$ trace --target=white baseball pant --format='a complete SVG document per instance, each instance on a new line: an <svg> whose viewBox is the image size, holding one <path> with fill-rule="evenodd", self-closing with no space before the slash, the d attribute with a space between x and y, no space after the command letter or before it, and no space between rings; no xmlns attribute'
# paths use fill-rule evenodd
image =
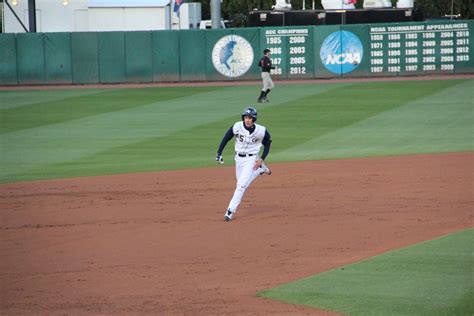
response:
<svg viewBox="0 0 474 316"><path fill-rule="evenodd" d="M262 72L261 75L263 83L263 86L262 91L268 91L266 90L271 89L275 86L274 85L269 72Z"/></svg>
<svg viewBox="0 0 474 316"><path fill-rule="evenodd" d="M259 158L258 155L243 157L237 155L235 156L236 166L236 176L237 182L235 191L233 196L229 204L228 208L231 212L235 212L242 199L244 194L246 190L250 185L261 173L261 169L253 170L256 160Z"/></svg>

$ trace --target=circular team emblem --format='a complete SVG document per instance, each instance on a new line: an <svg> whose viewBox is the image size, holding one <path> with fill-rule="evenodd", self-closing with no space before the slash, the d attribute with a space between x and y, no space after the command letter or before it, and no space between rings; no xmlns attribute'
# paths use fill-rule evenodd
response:
<svg viewBox="0 0 474 316"><path fill-rule="evenodd" d="M363 54L363 46L359 38L354 33L342 30L344 31L338 31L331 34L324 40L320 50L320 57L323 64L328 70L336 74L343 74L351 72L357 68L362 60Z"/></svg>
<svg viewBox="0 0 474 316"><path fill-rule="evenodd" d="M212 61L216 70L223 75L229 77L238 77L244 74L249 70L253 63L254 58L254 54L251 44L244 38L237 35L229 35L221 38L214 46L212 53Z"/></svg>

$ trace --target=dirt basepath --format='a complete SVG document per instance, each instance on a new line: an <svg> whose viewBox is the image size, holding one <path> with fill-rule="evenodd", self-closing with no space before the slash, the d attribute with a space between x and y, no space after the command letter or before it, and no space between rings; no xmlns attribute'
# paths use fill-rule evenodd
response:
<svg viewBox="0 0 474 316"><path fill-rule="evenodd" d="M472 153L462 153L273 164L273 175L260 177L249 190L234 222L223 222L223 213L234 188L234 166L218 168L84 178L1 185L0 194L2 220L0 230L0 281L2 285L0 314L112 314L253 315L325 314L321 311L255 298L256 292L388 251L473 226L472 165L474 157Z"/></svg>

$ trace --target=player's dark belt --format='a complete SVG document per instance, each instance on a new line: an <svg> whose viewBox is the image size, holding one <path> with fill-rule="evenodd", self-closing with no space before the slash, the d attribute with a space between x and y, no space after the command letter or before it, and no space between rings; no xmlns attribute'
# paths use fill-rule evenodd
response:
<svg viewBox="0 0 474 316"><path fill-rule="evenodd" d="M248 157L246 156L250 157L256 155L254 154L248 154L238 153L236 154L240 157Z"/></svg>

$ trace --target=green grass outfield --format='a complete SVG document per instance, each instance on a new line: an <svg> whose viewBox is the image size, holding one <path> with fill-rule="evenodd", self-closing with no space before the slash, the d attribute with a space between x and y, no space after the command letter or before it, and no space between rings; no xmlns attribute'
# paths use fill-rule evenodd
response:
<svg viewBox="0 0 474 316"><path fill-rule="evenodd" d="M259 293L259 296L283 301L289 303L304 305L351 315L450 315L474 315L474 229L468 229L457 233L380 255L361 262L343 267Z"/></svg>
<svg viewBox="0 0 474 316"><path fill-rule="evenodd" d="M447 80L347 83L277 84L270 96L271 104L259 105L255 101L261 86L201 87L157 87L149 88L0 91L0 183L31 180L215 166L216 149L226 129L239 119L243 108L252 104L259 109L259 122L268 127L273 139L271 152L267 160L273 162L424 153L473 151L473 114L474 80L464 79ZM228 144L224 156L228 163L232 163L233 144Z"/></svg>

